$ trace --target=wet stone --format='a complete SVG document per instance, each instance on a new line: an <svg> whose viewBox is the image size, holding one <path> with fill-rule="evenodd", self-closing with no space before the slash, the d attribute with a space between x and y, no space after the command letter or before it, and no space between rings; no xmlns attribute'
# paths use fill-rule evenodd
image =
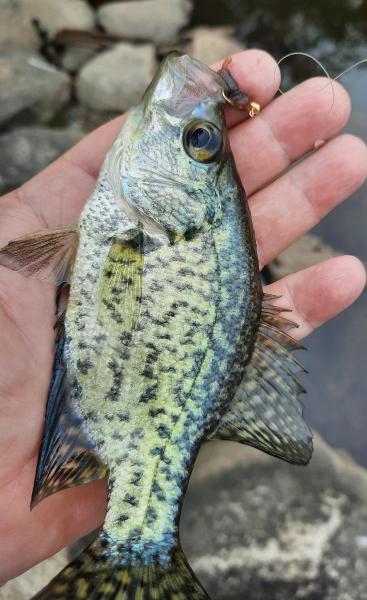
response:
<svg viewBox="0 0 367 600"><path fill-rule="evenodd" d="M33 19L39 21L40 25L50 38L63 29L88 30L93 29L95 21L94 13L86 0L0 0L0 46L9 47L25 48L35 50L39 49L41 44L40 38L32 24Z"/></svg>
<svg viewBox="0 0 367 600"><path fill-rule="evenodd" d="M244 50L245 46L239 42L235 41L233 35L233 31L231 27L197 27L189 32L191 41L187 48L187 53L191 56L203 62L209 66L217 62L223 61L224 58Z"/></svg>
<svg viewBox="0 0 367 600"><path fill-rule="evenodd" d="M112 2L103 4L98 13L98 21L108 33L121 36L125 39L150 41L156 44L166 44L175 41L180 30L188 23L192 8L192 3L188 0L140 0L125 2Z"/></svg>
<svg viewBox="0 0 367 600"><path fill-rule="evenodd" d="M22 127L0 135L0 154L2 158L0 165L0 194L5 193L21 185L39 172L80 140L83 134L79 129L57 129L42 127ZM37 152L33 151L37 147Z"/></svg>
<svg viewBox="0 0 367 600"><path fill-rule="evenodd" d="M12 50L0 49L0 127L6 127L18 123L27 124L31 121L49 122L54 115L67 103L70 97L70 80L67 74L55 68L38 55L19 50Z"/></svg>
<svg viewBox="0 0 367 600"><path fill-rule="evenodd" d="M127 43L120 43L113 48L101 53L86 63L81 69L77 82L77 94L81 102L86 106L98 111L123 111L139 101L154 73L156 65L154 47L148 44L137 46Z"/></svg>
<svg viewBox="0 0 367 600"><path fill-rule="evenodd" d="M97 51L93 48L77 46L70 46L64 50L62 57L62 65L63 69L71 73L77 72L87 61L91 59L96 52Z"/></svg>

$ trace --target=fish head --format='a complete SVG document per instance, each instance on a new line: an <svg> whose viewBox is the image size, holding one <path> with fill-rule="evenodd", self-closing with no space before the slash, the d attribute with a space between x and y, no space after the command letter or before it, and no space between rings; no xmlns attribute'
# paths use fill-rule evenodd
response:
<svg viewBox="0 0 367 600"><path fill-rule="evenodd" d="M225 91L225 81L221 76L202 63L185 55L171 53L163 61L156 75L146 91L140 105L134 109L134 117L132 123L122 135L121 142L124 146L124 158L121 162L120 183L125 200L139 212L160 226L167 234L171 241L185 237L192 237L197 232L212 226L220 220L223 195L221 172L230 153L224 117Z"/></svg>

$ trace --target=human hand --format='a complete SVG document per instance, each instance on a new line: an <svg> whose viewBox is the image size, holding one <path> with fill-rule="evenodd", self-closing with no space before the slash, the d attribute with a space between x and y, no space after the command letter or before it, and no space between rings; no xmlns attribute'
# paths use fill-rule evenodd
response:
<svg viewBox="0 0 367 600"><path fill-rule="evenodd" d="M279 86L279 74L274 60L261 51L247 51L234 56L230 69L242 89L265 108L255 120L243 121L243 114L229 110L230 140L239 172L247 192L255 228L260 264L265 265L362 184L367 174L367 153L365 143L350 135L335 136L345 124L350 110L348 96L339 84L335 84L333 107L330 87L321 78L309 80L267 106ZM100 481L64 491L44 500L31 513L29 507L52 365L55 288L48 284L25 278L0 266L0 541L0 583L20 573L100 525L103 521L106 503L106 481ZM19 189L0 199L0 245L34 231L74 224L95 183L103 158L120 128L123 116L94 132L48 168ZM298 340L344 309L356 299L364 288L366 276L363 265L354 257L345 256L332 259L287 277L267 287L266 292L282 295L281 305L293 311L292 319L301 325L293 334ZM326 142L323 147L290 170L285 170L314 147L315 140L322 138Z"/></svg>

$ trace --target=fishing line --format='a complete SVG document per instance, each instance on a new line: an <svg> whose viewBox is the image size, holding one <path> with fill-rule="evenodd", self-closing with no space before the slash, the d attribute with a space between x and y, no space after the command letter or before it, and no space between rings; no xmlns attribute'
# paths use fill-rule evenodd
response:
<svg viewBox="0 0 367 600"><path fill-rule="evenodd" d="M362 59L353 64L349 67L347 68L334 78L334 81L338 79L351 70L359 66L364 63L367 63L367 57L366 59Z"/></svg>
<svg viewBox="0 0 367 600"><path fill-rule="evenodd" d="M323 72L329 81L321 88L317 91L320 92L330 85L332 93L332 102L331 106L329 110L332 110L334 104L335 98L335 91L333 85L333 83L339 79L348 72L357 67L367 62L367 57L366 59L362 59L353 64L334 77L331 76L326 68L317 58L306 52L293 52L287 54L279 59L277 63L278 68L282 62L287 59L294 56L302 56L307 58L311 60L316 63ZM288 92L281 89L280 85L277 91L283 95L288 94ZM276 66L274 72L274 81L276 78ZM314 96L316 92L312 92L312 96ZM303 96L307 98L307 95ZM290 98L292 96L287 96Z"/></svg>

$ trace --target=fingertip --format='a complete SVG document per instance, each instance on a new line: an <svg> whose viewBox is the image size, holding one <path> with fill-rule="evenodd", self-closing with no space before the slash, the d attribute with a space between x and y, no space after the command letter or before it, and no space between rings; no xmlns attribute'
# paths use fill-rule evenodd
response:
<svg viewBox="0 0 367 600"><path fill-rule="evenodd" d="M326 320L335 316L355 302L364 290L366 285L366 269L362 261L356 257L351 255L345 255L334 257L318 265L318 271L317 275L318 283L316 287L319 293L320 308L319 315L321 322ZM324 300L324 307L320 306Z"/></svg>
<svg viewBox="0 0 367 600"><path fill-rule="evenodd" d="M355 135L346 133L339 136L338 141L342 144L343 150L343 156L348 168L350 180L353 180L355 189L359 188L365 181L367 177L367 146L364 140Z"/></svg>
<svg viewBox="0 0 367 600"><path fill-rule="evenodd" d="M310 334L316 328L336 316L355 302L366 287L366 269L364 264L354 256L345 255L331 258L308 268L288 276L266 287L269 293L280 294L283 300L278 303L286 308L290 308L293 312L292 320L298 323L299 327L293 334L298 340Z"/></svg>
<svg viewBox="0 0 367 600"><path fill-rule="evenodd" d="M334 118L334 123L339 126L340 129L345 126L350 117L351 111L351 99L349 93L345 87L340 83L334 80L331 80L331 84L332 98L333 101L330 110L333 114ZM326 109L326 105L325 103L325 111Z"/></svg>
<svg viewBox="0 0 367 600"><path fill-rule="evenodd" d="M269 102L277 91L280 85L280 70L278 65L274 58L266 51L259 49L250 49L237 54L232 57L233 75L238 81L244 91L252 98L261 104L265 104Z"/></svg>
<svg viewBox="0 0 367 600"><path fill-rule="evenodd" d="M338 81L332 80L332 84L335 92L339 95L340 99L340 105L345 122L349 119L352 107L351 102L351 98L349 93L347 89Z"/></svg>
<svg viewBox="0 0 367 600"><path fill-rule="evenodd" d="M366 287L367 276L366 267L360 259L353 255L344 255L334 259L338 261L337 269L339 273L340 279L346 283L346 294L345 298L347 302L349 298L349 305L359 297Z"/></svg>

